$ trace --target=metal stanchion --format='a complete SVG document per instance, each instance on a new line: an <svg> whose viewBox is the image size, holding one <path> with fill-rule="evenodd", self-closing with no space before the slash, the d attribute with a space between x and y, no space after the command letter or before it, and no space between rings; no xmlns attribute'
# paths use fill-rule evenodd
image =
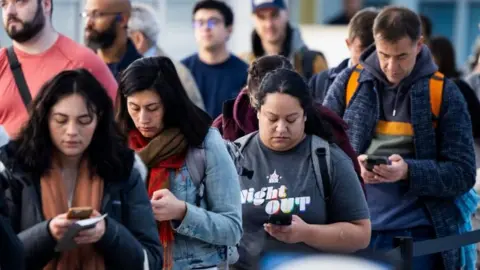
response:
<svg viewBox="0 0 480 270"><path fill-rule="evenodd" d="M405 270L412 270L413 260L413 238L409 237L395 237L394 240L394 246L396 247L400 247L400 251L401 257L403 261L403 265L402 269Z"/></svg>

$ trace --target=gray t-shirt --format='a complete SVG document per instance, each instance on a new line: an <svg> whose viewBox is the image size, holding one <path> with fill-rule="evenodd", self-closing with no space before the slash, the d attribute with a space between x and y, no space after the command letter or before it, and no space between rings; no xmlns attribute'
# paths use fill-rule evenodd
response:
<svg viewBox="0 0 480 270"><path fill-rule="evenodd" d="M257 133L244 149L245 167L254 170L253 179L240 177L244 234L239 247L240 259L237 265L239 268L250 269L257 259L266 252L273 250L293 251L298 252L315 250L305 244L286 244L271 237L264 231L263 224L267 222L269 215L278 211L297 215L309 224L324 224L345 221L351 221L369 218L369 213L363 192L351 161L343 151L335 145L331 145L330 150L332 175L331 184L331 215L327 219L325 202L318 187L313 167L311 155L311 136L307 136L301 143L291 150L284 152L278 152L268 149L260 140Z"/></svg>

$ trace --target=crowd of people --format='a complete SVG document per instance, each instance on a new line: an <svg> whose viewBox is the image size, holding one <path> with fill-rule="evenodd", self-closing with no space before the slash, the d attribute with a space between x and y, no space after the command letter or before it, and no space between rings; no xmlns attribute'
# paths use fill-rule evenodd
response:
<svg viewBox="0 0 480 270"><path fill-rule="evenodd" d="M83 16L86 20L84 46L55 31L52 22L53 0L1 0L4 27L14 45L0 49L0 243L0 269L177 269L257 269L264 255L287 252L299 254L326 253L354 254L366 250L381 253L394 249L394 239L403 235L421 241L465 233L478 227L476 177L480 162L480 115L478 63L472 64L472 74L462 74L455 68L455 51L448 38L431 36L429 19L403 7L367 8L340 16L331 23L349 22L346 44L351 56L335 67L329 67L323 53L307 48L298 29L289 23L287 7L283 0L251 1L254 27L250 52L236 56L226 48L234 23L234 12L221 0L198 0L192 11L192 22L199 51L178 62L168 57L158 45L159 25L153 8L126 0L86 0ZM412 269L476 269L476 245L469 246L414 258ZM81 218L93 223L69 236Z"/></svg>

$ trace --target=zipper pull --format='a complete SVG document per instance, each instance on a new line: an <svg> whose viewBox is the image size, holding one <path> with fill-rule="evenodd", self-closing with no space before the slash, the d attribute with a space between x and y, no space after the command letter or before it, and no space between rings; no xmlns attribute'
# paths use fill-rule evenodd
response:
<svg viewBox="0 0 480 270"><path fill-rule="evenodd" d="M397 116L396 115L396 109L394 109L393 112L393 117Z"/></svg>

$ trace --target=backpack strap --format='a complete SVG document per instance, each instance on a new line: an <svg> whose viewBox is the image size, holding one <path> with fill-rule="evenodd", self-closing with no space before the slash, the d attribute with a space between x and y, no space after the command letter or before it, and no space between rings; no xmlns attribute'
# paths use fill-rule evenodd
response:
<svg viewBox="0 0 480 270"><path fill-rule="evenodd" d="M238 139L234 142L239 148L239 152L242 153L243 153L243 151L246 146L251 140L258 132L259 131L255 131L242 137Z"/></svg>
<svg viewBox="0 0 480 270"><path fill-rule="evenodd" d="M32 97L23 73L21 66L15 53L14 50L13 46L11 46L7 48L7 55L10 67L16 83L18 89L21 97L24 104L27 109L32 100Z"/></svg>
<svg viewBox="0 0 480 270"><path fill-rule="evenodd" d="M311 153L313 166L317 182L317 186L323 195L325 201L327 212L327 220L328 218L328 210L332 208L330 207L331 199L331 194L332 190L331 183L332 175L331 177L330 147L328 142L316 136L312 136L311 147Z"/></svg>
<svg viewBox="0 0 480 270"><path fill-rule="evenodd" d="M206 163L206 156L204 144L200 147L190 147L186 156L186 164L188 171L192 178L191 178L194 185L198 187L198 190L195 203L197 207L200 206L200 203L204 196L205 191L205 187L204 183L205 179Z"/></svg>
<svg viewBox="0 0 480 270"><path fill-rule="evenodd" d="M350 102L358 87L358 80L360 76L361 71L363 70L363 66L361 64L357 64L351 74L347 84L346 90L345 101L345 108L347 108Z"/></svg>
<svg viewBox="0 0 480 270"><path fill-rule="evenodd" d="M429 90L430 96L431 110L434 117L434 127L436 127L440 113L441 105L443 97L444 78L443 74L437 71L433 75L430 79L429 82Z"/></svg>

